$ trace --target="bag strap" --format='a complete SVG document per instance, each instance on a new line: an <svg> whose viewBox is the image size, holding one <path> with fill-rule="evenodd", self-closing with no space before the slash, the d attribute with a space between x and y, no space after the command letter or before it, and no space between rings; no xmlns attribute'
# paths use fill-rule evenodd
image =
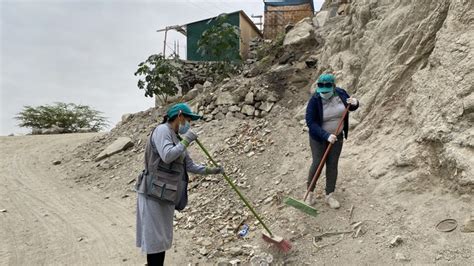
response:
<svg viewBox="0 0 474 266"><path fill-rule="evenodd" d="M160 161L161 163L162 161L162 160L159 154L155 144L153 140L153 134L156 128L156 126L152 131L150 135L150 143L152 148L152 152L153 152L159 157ZM172 163L168 165L168 169L171 169L173 164L174 163ZM147 161L145 166L147 167L148 170L148 168ZM181 139L179 135L177 135L179 140L180 139ZM173 145L175 145L177 144L173 142Z"/></svg>
<svg viewBox="0 0 474 266"><path fill-rule="evenodd" d="M156 126L152 131L150 135L150 142L152 149L153 152L157 154L158 154L158 151L154 143L153 138L153 134L156 128Z"/></svg>

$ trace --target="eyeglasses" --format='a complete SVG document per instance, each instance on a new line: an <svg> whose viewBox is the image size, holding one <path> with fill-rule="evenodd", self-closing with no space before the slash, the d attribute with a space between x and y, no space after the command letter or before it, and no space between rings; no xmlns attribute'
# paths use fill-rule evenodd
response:
<svg viewBox="0 0 474 266"><path fill-rule="evenodd" d="M320 88L332 88L334 84L332 83L317 83L317 86Z"/></svg>

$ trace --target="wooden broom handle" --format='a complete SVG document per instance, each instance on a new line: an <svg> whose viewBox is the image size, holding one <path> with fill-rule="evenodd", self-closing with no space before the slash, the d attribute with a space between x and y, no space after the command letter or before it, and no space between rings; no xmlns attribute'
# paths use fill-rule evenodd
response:
<svg viewBox="0 0 474 266"><path fill-rule="evenodd" d="M312 179L311 183L306 192L304 196L304 200L306 200L310 192L314 187L319 177L326 160L329 153L333 145L332 143L329 143L328 147L327 147L323 156L320 162L316 172ZM337 133L340 131L343 124L345 118L349 110L350 106L349 102L340 120L337 128L334 134L335 135L337 136Z"/></svg>

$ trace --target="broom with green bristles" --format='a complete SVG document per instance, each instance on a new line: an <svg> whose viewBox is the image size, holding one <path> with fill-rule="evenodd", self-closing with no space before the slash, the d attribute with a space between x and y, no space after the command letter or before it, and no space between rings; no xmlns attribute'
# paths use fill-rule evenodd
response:
<svg viewBox="0 0 474 266"><path fill-rule="evenodd" d="M333 145L332 143L329 143L321 160L318 167L316 172L312 179L312 181L307 190L304 196L303 201L301 201L288 197L284 201L284 203L312 216L317 216L318 212L315 208L305 203L306 199L309 194L314 188L319 177L328 155ZM334 134L335 136L341 130L344 120L349 110L350 104L348 104L340 120L337 128Z"/></svg>
<svg viewBox="0 0 474 266"><path fill-rule="evenodd" d="M221 173L233 190L237 193L239 197L260 223L264 227L265 231L262 232L262 238L264 241L272 244L280 250L284 252L288 252L291 248L291 243L287 240L286 240L281 237L274 235L256 212L254 208L250 204L237 187L227 175L226 173ZM206 155L211 162L217 167L218 165L216 161L212 157L209 153L204 147L198 139L195 140L198 145Z"/></svg>

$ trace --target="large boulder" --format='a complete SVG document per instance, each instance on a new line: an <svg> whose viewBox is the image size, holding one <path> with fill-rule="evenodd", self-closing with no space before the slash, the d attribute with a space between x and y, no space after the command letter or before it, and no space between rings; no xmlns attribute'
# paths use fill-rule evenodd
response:
<svg viewBox="0 0 474 266"><path fill-rule="evenodd" d="M327 11L321 11L317 13L314 17L312 21L313 21L314 27L323 27L326 23L329 18L329 11L325 10Z"/></svg>
<svg viewBox="0 0 474 266"><path fill-rule="evenodd" d="M312 22L310 18L306 18L297 23L293 29L289 31L287 35L285 36L284 43L283 43L285 46L290 45L302 43L314 38L313 30L313 26Z"/></svg>
<svg viewBox="0 0 474 266"><path fill-rule="evenodd" d="M198 88L195 88L189 91L188 92L184 97L185 102L186 101L190 101L198 96L199 92Z"/></svg>
<svg viewBox="0 0 474 266"><path fill-rule="evenodd" d="M216 104L219 105L233 105L238 104L238 100L237 97L230 92L228 91L224 91L226 92L219 93L216 100Z"/></svg>
<svg viewBox="0 0 474 266"><path fill-rule="evenodd" d="M105 149L96 157L95 161L99 161L112 155L120 152L134 145L130 138L126 137L119 137L118 139L111 144Z"/></svg>

